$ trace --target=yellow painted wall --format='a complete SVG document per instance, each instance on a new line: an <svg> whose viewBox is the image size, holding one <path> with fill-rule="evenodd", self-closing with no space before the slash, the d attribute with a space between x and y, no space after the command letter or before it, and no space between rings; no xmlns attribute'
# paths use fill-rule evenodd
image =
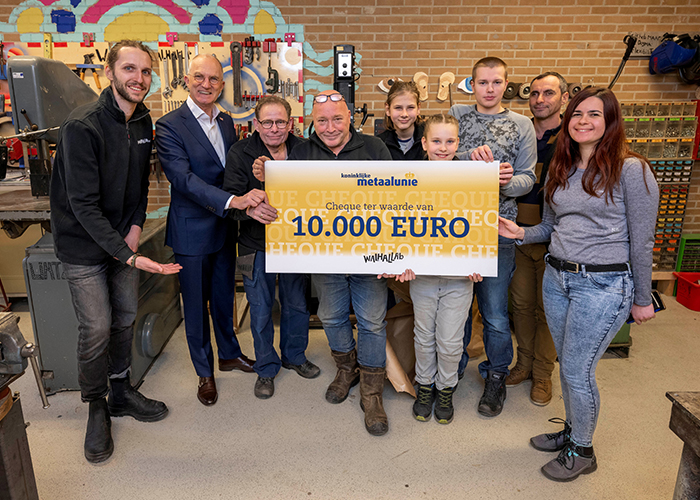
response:
<svg viewBox="0 0 700 500"><path fill-rule="evenodd" d="M139 40L149 42L158 40L158 35L170 31L168 25L163 19L156 15L141 11L135 11L124 15L115 20L106 27L104 33L105 41L118 41L126 38Z"/></svg>

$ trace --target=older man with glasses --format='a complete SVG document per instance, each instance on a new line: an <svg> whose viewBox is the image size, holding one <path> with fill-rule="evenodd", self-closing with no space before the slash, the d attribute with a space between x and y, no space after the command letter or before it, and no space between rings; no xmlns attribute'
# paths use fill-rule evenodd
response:
<svg viewBox="0 0 700 500"><path fill-rule="evenodd" d="M380 436L388 432L388 419L383 407L383 395L386 359L386 322L387 290L386 279L379 280L373 275L319 274L311 276L319 298L318 314L326 333L337 368L337 374L328 388L325 396L327 401L335 404L343 402L348 396L351 387L360 382L361 406L365 414L365 427L370 434ZM351 126L351 113L342 95L335 91L325 91L315 96L312 111L314 130L309 141L299 145L291 153L289 160L392 160L391 154L381 140L375 137L357 133ZM351 303L357 320L357 344L355 341L349 316Z"/></svg>
<svg viewBox="0 0 700 500"><path fill-rule="evenodd" d="M316 378L320 372L318 367L306 359L305 352L308 345L309 317L306 301L307 276L303 274L278 274L265 272L265 226L277 219L277 210L266 200L254 207L249 207L245 210L232 210L228 216L240 221L237 267L243 275L244 288L250 307L250 323L256 358L254 369L258 376L254 389L255 396L262 399L271 398L274 393L274 379L282 366L295 371L304 378ZM237 196L242 196L254 190L264 189L264 162L270 160L286 160L292 150L304 140L289 134L292 128L291 107L287 101L276 96L265 96L256 104L254 121L255 132L248 138L233 145L227 155L223 189ZM274 329L272 317L276 279L279 283L279 295L281 308L280 341L281 360L274 347Z"/></svg>
<svg viewBox="0 0 700 500"><path fill-rule="evenodd" d="M243 355L233 329L233 305L235 289L235 249L237 230L234 221L227 217L228 210L256 206L266 198L263 191L254 189L242 196L233 196L222 189L226 152L237 139L231 117L219 111L215 103L224 88L223 69L214 55L200 55L193 58L185 80L191 94L181 107L158 120L156 124L156 146L163 170L171 184L171 199L166 231L166 244L172 247L177 261L183 267L179 275L183 302L186 334L191 358L199 379L197 397L202 404L209 406L217 403L218 393L214 378L214 357L210 334L210 313L218 349L218 365L220 371L240 370L253 373L253 361Z"/></svg>

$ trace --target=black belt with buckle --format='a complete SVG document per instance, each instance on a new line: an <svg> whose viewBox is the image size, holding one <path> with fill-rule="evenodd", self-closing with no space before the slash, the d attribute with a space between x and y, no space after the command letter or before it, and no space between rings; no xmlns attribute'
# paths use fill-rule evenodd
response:
<svg viewBox="0 0 700 500"><path fill-rule="evenodd" d="M628 263L597 265L582 264L574 262L557 259L548 254L545 259L545 261L554 268L560 271L565 271L573 273L577 273L581 271L585 268L585 272L608 272L629 271Z"/></svg>

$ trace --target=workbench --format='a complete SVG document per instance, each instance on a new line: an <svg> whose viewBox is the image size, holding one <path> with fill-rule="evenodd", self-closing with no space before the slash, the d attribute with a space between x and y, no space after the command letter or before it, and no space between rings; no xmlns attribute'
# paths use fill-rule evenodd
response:
<svg viewBox="0 0 700 500"><path fill-rule="evenodd" d="M50 212L49 197L33 197L28 187L23 189L19 188L6 192L0 193L0 221L13 221L42 222L50 220Z"/></svg>
<svg viewBox="0 0 700 500"><path fill-rule="evenodd" d="M673 500L700 500L700 392L666 392L667 398L673 402L669 427L684 443Z"/></svg>

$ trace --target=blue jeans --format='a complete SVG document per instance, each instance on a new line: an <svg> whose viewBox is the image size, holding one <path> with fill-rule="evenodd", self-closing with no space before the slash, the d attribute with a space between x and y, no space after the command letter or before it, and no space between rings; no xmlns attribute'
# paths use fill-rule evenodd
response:
<svg viewBox="0 0 700 500"><path fill-rule="evenodd" d="M78 376L82 401L88 402L104 398L108 393L108 378L122 378L127 376L131 362L131 352L134 327L138 305L138 288L139 276L137 270L111 258L105 263L98 265L79 265L62 263L79 326L78 349Z"/></svg>
<svg viewBox="0 0 700 500"><path fill-rule="evenodd" d="M488 359L479 364L479 371L482 377L486 379L488 371L492 371L509 374L509 366L513 359L513 348L508 313L508 289L515 270L515 246L513 241L499 236L498 259L498 277L485 277L482 282L474 283L474 292L483 321L483 332L485 351ZM459 366L459 374L463 373L466 368L469 358L466 349L471 339L472 327L472 315L470 306L469 316L466 322L462 356Z"/></svg>
<svg viewBox="0 0 700 500"><path fill-rule="evenodd" d="M634 290L632 275L630 271L597 273L558 271L547 264L543 280L543 294L545 313L559 359L562 391L566 412L566 419L572 427L571 439L579 446L591 446L600 408L600 397L595 378L595 370L607 347L628 318L631 309Z"/></svg>
<svg viewBox="0 0 700 500"><path fill-rule="evenodd" d="M250 323L254 344L256 360L254 366L255 371L260 377L271 378L276 376L281 366L281 361L294 365L302 365L306 360L305 351L308 345L309 321L309 314L306 301L307 276L302 274L279 274L279 295L281 308L280 331L280 342L281 360L274 348L274 327L272 317L272 309L275 299L275 284L278 274L265 272L265 253L258 251L255 256L252 280L243 276L244 287L250 307Z"/></svg>
<svg viewBox="0 0 700 500"><path fill-rule="evenodd" d="M387 290L386 279L377 279L376 275L357 275L325 274L311 276L319 296L318 316L322 323L332 351L347 353L355 349L356 345L349 316L351 302L357 321L358 336L357 341L357 357L359 365L375 368L384 368L386 363L386 324L385 320L387 301Z"/></svg>

